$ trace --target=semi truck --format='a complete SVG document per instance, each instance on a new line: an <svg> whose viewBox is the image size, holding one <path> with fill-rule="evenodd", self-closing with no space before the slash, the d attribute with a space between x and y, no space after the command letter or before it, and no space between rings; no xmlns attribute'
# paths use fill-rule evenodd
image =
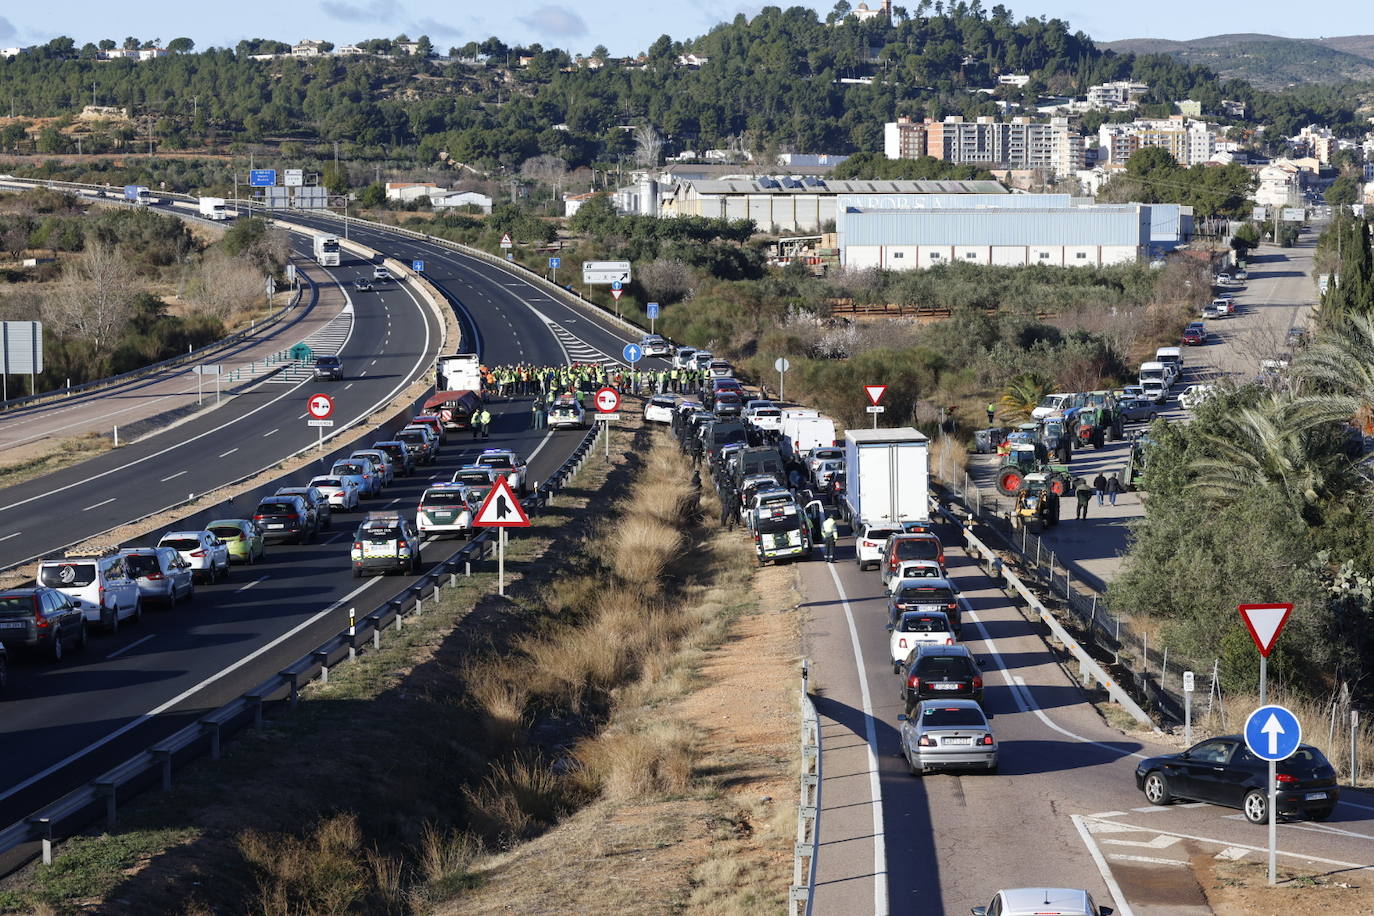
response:
<svg viewBox="0 0 1374 916"><path fill-rule="evenodd" d="M219 221L226 220L231 217L224 198L216 197L200 197L198 201L199 214L202 218Z"/></svg>
<svg viewBox="0 0 1374 916"><path fill-rule="evenodd" d="M818 411L807 409L787 409L783 411L780 426L781 441L780 445L783 456L791 460L802 461L810 450L817 447L834 446L836 439L834 422L828 418L821 416Z"/></svg>
<svg viewBox="0 0 1374 916"><path fill-rule="evenodd" d="M152 195L150 190L146 186L130 185L124 186L124 199L129 202L144 206L158 202Z"/></svg>
<svg viewBox="0 0 1374 916"><path fill-rule="evenodd" d="M856 429L847 431L844 438L846 482L843 498L847 519L855 526L864 523L929 523L929 439L913 427L874 430Z"/></svg>
<svg viewBox="0 0 1374 916"><path fill-rule="evenodd" d="M440 391L472 391L480 394L482 390L482 379L480 365L480 357L476 354L455 354L446 356L440 356L437 361L437 371L436 388Z"/></svg>
<svg viewBox="0 0 1374 916"><path fill-rule="evenodd" d="M323 267L340 266L340 245L337 237L329 236L315 236L314 241L314 258Z"/></svg>

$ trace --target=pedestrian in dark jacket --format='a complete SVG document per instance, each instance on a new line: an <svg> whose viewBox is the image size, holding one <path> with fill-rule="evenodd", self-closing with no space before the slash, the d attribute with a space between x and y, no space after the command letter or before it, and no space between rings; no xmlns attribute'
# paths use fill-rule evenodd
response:
<svg viewBox="0 0 1374 916"><path fill-rule="evenodd" d="M1094 492L1093 490L1087 487L1081 487L1076 490L1077 504L1076 520L1086 520L1089 504Z"/></svg>
<svg viewBox="0 0 1374 916"><path fill-rule="evenodd" d="M1098 505L1102 507L1107 485L1107 480L1105 476L1099 472L1092 482L1093 491L1095 491Z"/></svg>
<svg viewBox="0 0 1374 916"><path fill-rule="evenodd" d="M1124 491L1118 476L1114 475L1108 479L1106 485L1106 490L1109 499L1110 505L1115 506L1118 494Z"/></svg>

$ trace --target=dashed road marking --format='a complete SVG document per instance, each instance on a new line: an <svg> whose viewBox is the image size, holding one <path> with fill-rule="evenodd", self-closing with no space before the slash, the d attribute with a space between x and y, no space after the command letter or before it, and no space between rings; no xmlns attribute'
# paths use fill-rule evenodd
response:
<svg viewBox="0 0 1374 916"><path fill-rule="evenodd" d="M82 511L88 511L106 505L115 501L116 497L113 497L84 508Z"/></svg>
<svg viewBox="0 0 1374 916"><path fill-rule="evenodd" d="M139 639L105 656L107 660L115 658L125 653L155 637L156 634L150 634Z"/></svg>
<svg viewBox="0 0 1374 916"><path fill-rule="evenodd" d="M238 451L238 447L234 447L223 453L218 456L220 458L224 458Z"/></svg>
<svg viewBox="0 0 1374 916"><path fill-rule="evenodd" d="M162 478L160 482L167 482L171 480L175 479L188 473L185 469L176 473L163 478Z"/></svg>

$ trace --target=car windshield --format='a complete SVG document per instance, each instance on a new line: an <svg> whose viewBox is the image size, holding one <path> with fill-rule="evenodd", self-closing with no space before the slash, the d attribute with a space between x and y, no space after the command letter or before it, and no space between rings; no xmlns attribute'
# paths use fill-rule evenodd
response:
<svg viewBox="0 0 1374 916"><path fill-rule="evenodd" d="M453 482L486 484L490 482L490 476L484 471L460 471L454 473Z"/></svg>
<svg viewBox="0 0 1374 916"><path fill-rule="evenodd" d="M294 504L283 502L267 502L259 505L256 514L272 516L282 516L294 514L296 510Z"/></svg>
<svg viewBox="0 0 1374 916"><path fill-rule="evenodd" d="M365 473L363 467L358 464L339 464L332 467L332 473L336 474L352 476L361 476Z"/></svg>
<svg viewBox="0 0 1374 916"><path fill-rule="evenodd" d="M319 357L316 362L316 365L324 367L338 366L340 362L338 357L325 356L327 357Z"/></svg>
<svg viewBox="0 0 1374 916"><path fill-rule="evenodd" d="M40 576L40 583L45 586L61 588L74 587L83 587L92 583L96 576L96 565L92 563L63 563L43 567Z"/></svg>
<svg viewBox="0 0 1374 916"><path fill-rule="evenodd" d="M787 514L775 518L771 517L760 518L755 524L756 530L759 534L774 534L799 529L803 526L800 517L796 514Z"/></svg>
<svg viewBox="0 0 1374 916"><path fill-rule="evenodd" d="M403 431L397 434L397 438L404 442L410 443L415 442L423 443L428 441L426 436L421 432L417 430L411 431Z"/></svg>
<svg viewBox="0 0 1374 916"><path fill-rule="evenodd" d="M947 632L949 628L947 620L941 616L933 615L903 615L898 628L898 632L913 633Z"/></svg>
<svg viewBox="0 0 1374 916"><path fill-rule="evenodd" d="M160 564L155 556L148 554L125 555L125 562L130 575L136 578L161 572Z"/></svg>
<svg viewBox="0 0 1374 916"><path fill-rule="evenodd" d="M370 526L360 531L360 536L369 540L375 543L385 542L399 538L401 535L399 528L395 527L379 526Z"/></svg>
<svg viewBox="0 0 1374 916"><path fill-rule="evenodd" d="M199 539L188 537L179 537L177 538L165 538L161 541L159 546L163 546L170 547L177 550L193 550L201 546Z"/></svg>
<svg viewBox="0 0 1374 916"><path fill-rule="evenodd" d="M236 526L221 525L210 527L208 530L217 537L223 540L235 540L243 537L243 532Z"/></svg>
<svg viewBox="0 0 1374 916"><path fill-rule="evenodd" d="M938 559L940 551L940 545L931 538L901 538L895 544L896 557L900 560L917 559Z"/></svg>
<svg viewBox="0 0 1374 916"><path fill-rule="evenodd" d="M938 578L940 574L939 570L936 566L917 565L913 565L902 568L902 578Z"/></svg>
<svg viewBox="0 0 1374 916"><path fill-rule="evenodd" d="M450 491L432 491L423 496L422 503L424 507L445 506L455 506L464 504L464 495L459 491L454 490Z"/></svg>
<svg viewBox="0 0 1374 916"><path fill-rule="evenodd" d="M0 617L28 617L34 615L34 598L29 595L2 595L0 599Z"/></svg>
<svg viewBox="0 0 1374 916"><path fill-rule="evenodd" d="M922 677L933 679L955 679L964 678L970 675L970 663L968 659L962 656L929 656L921 659L919 665L919 672Z"/></svg>
<svg viewBox="0 0 1374 916"><path fill-rule="evenodd" d="M986 721L982 713L977 708L963 707L937 707L923 706L920 721L923 726L934 727L986 727Z"/></svg>
<svg viewBox="0 0 1374 916"><path fill-rule="evenodd" d="M479 463L485 466L502 469L508 469L514 466L513 462L508 456L500 455L493 455L491 456L484 456L479 459Z"/></svg>
<svg viewBox="0 0 1374 916"><path fill-rule="evenodd" d="M951 602L955 599L950 588L927 586L916 586L902 589L898 595L898 599L903 602L913 603L940 603Z"/></svg>

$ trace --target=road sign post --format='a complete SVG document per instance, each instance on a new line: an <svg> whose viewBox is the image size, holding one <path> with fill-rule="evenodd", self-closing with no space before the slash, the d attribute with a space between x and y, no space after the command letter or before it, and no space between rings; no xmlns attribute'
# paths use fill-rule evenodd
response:
<svg viewBox="0 0 1374 916"><path fill-rule="evenodd" d="M658 302L650 302L646 304L646 312L651 324L651 334L654 333L654 325L660 314L660 307Z"/></svg>
<svg viewBox="0 0 1374 916"><path fill-rule="evenodd" d="M605 451L606 461L610 461L610 438L609 423L620 418L617 412L620 405L621 399L619 392L609 387L604 387L595 392L594 404L598 412L596 418L598 422L604 423Z"/></svg>
<svg viewBox="0 0 1374 916"><path fill-rule="evenodd" d="M561 258L557 257L549 257L549 265L552 275L552 281L556 286L557 282L557 270L561 265Z"/></svg>
<svg viewBox="0 0 1374 916"><path fill-rule="evenodd" d="M1195 689L1195 674L1191 671L1184 671L1183 676L1184 708L1185 714L1185 745L1192 746L1191 706L1192 696Z"/></svg>
<svg viewBox="0 0 1374 916"><path fill-rule="evenodd" d="M1293 609L1293 604L1245 604L1237 607L1241 617L1261 655L1259 681L1259 699L1262 706L1267 702L1267 660L1277 639Z"/></svg>
<svg viewBox="0 0 1374 916"><path fill-rule="evenodd" d="M864 389L871 403L867 410L873 417L873 428L877 430L878 415L886 410L879 403L887 389L888 385L865 385Z"/></svg>
<svg viewBox="0 0 1374 916"><path fill-rule="evenodd" d="M498 529L498 595L504 596L504 556L507 537L505 529L515 527L530 527L530 521L518 500L506 477L500 476L486 497L473 520L473 527L494 527Z"/></svg>
<svg viewBox="0 0 1374 916"><path fill-rule="evenodd" d="M307 401L307 412L310 418L307 425L317 427L318 433L317 449L323 451L323 430L326 426L331 427L335 424L330 418L334 410L334 400L329 396L321 393L312 395Z"/></svg>
<svg viewBox="0 0 1374 916"><path fill-rule="evenodd" d="M1268 762L1268 776L1267 815L1269 848L1268 865L1268 883L1272 886L1276 884L1276 784L1277 780L1276 763L1293 755L1301 743L1301 725L1295 715L1285 707L1274 705L1262 705L1247 717L1243 733L1246 744L1252 754Z"/></svg>
<svg viewBox="0 0 1374 916"><path fill-rule="evenodd" d="M784 373L790 369L790 362L784 357L780 357L775 360L774 367L779 374L779 401L783 401L784 387Z"/></svg>

